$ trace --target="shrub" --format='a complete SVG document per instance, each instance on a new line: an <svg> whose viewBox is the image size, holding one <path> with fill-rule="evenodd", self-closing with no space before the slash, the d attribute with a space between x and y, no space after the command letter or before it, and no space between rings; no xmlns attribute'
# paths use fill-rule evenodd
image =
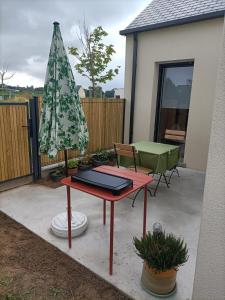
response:
<svg viewBox="0 0 225 300"><path fill-rule="evenodd" d="M76 160L69 160L67 165L68 169L71 169L79 167L78 166L78 161Z"/></svg>
<svg viewBox="0 0 225 300"><path fill-rule="evenodd" d="M109 155L108 151L107 151L103 149L102 149L100 150L99 150L95 153L94 158L96 158L96 159L101 161L105 161L109 159Z"/></svg>
<svg viewBox="0 0 225 300"><path fill-rule="evenodd" d="M86 155L80 159L79 164L80 165L90 165L91 163L91 156L88 154Z"/></svg>
<svg viewBox="0 0 225 300"><path fill-rule="evenodd" d="M179 266L183 265L188 259L188 251L187 246L183 239L177 238L172 234L166 234L165 232L155 233L148 232L144 238L138 239L136 236L134 239L134 244L137 250L138 256L145 260L149 267L153 268L157 272L162 272L168 270L173 269L177 270Z"/></svg>

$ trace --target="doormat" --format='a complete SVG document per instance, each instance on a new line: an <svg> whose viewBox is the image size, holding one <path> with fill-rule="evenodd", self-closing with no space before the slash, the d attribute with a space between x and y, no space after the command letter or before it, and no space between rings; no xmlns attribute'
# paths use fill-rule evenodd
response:
<svg viewBox="0 0 225 300"><path fill-rule="evenodd" d="M131 300L131 298L115 287L98 276L82 265L65 254L55 247L33 233L0 211L0 226L1 228L0 235L1 245L5 246L0 248L1 267L0 270L0 299L24 299L29 300L42 299L46 299L50 300L57 299L61 300L65 299L70 300L90 300L94 299L105 300Z"/></svg>

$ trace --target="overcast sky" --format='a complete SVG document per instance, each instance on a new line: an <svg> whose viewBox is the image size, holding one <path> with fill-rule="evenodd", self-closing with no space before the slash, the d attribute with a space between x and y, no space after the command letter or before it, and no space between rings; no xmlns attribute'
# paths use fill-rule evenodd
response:
<svg viewBox="0 0 225 300"><path fill-rule="evenodd" d="M9 72L16 73L6 84L25 86L43 86L51 41L54 21L59 21L65 48L69 46L79 46L77 35L79 24L85 19L87 24L92 28L100 25L110 34L105 40L106 43L112 43L115 47L116 53L113 57L111 67L121 65L120 74L115 79L103 86L104 90L124 86L125 37L119 35L119 31L125 28L148 4L152 0L0 0L0 67L7 64ZM90 85L88 81L78 74L73 67L75 62L72 56L68 55L75 77L76 83L87 87Z"/></svg>

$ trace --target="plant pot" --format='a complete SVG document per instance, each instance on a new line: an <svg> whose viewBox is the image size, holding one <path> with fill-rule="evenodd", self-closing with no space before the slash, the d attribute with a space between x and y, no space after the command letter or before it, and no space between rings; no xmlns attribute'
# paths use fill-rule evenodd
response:
<svg viewBox="0 0 225 300"><path fill-rule="evenodd" d="M76 168L69 168L67 169L68 175L69 176L76 174L78 170L77 166Z"/></svg>
<svg viewBox="0 0 225 300"><path fill-rule="evenodd" d="M103 165L108 165L109 164L109 160L100 160L94 157L92 159L92 163L94 167L97 167Z"/></svg>
<svg viewBox="0 0 225 300"><path fill-rule="evenodd" d="M80 164L78 167L78 169L82 171L91 169L92 167L92 165L91 164L85 165Z"/></svg>
<svg viewBox="0 0 225 300"><path fill-rule="evenodd" d="M146 262L144 262L143 267L141 281L143 288L152 294L158 296L164 297L168 296L172 294L176 291L176 277L177 271L173 269L165 271L166 272L156 272L154 269L150 268Z"/></svg>
<svg viewBox="0 0 225 300"><path fill-rule="evenodd" d="M116 160L109 160L108 165L113 166L117 165L116 164Z"/></svg>
<svg viewBox="0 0 225 300"><path fill-rule="evenodd" d="M64 176L63 172L55 171L53 173L52 171L49 175L52 180L56 182L63 178Z"/></svg>

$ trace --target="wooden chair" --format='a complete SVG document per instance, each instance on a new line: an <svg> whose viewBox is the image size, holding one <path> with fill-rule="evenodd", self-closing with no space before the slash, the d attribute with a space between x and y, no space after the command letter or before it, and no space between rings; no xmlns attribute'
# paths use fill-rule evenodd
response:
<svg viewBox="0 0 225 300"><path fill-rule="evenodd" d="M131 158L132 162L129 166L125 167L133 171L148 175L152 173L152 170L148 168L147 168L137 165L136 156L137 156L137 152L134 146L126 144L116 143L114 143L114 148L116 156L117 166L119 169L120 165L119 156ZM134 203L135 201L137 196L141 190L139 190L135 196L135 197L133 200L132 207L134 207ZM151 191L148 189L149 192L152 197Z"/></svg>
<svg viewBox="0 0 225 300"><path fill-rule="evenodd" d="M185 143L186 135L186 131L176 130L166 129L165 132L165 137L164 135L165 140L169 140L180 144ZM175 165L175 166L171 168L171 173L169 177L169 181L168 182L170 183L171 178L174 172L176 172L178 176L179 177L180 177L179 172L177 168L177 165Z"/></svg>
<svg viewBox="0 0 225 300"><path fill-rule="evenodd" d="M185 142L186 135L186 131L176 130L166 129L165 132L165 137L164 135L165 140L170 140L176 142L181 143Z"/></svg>

